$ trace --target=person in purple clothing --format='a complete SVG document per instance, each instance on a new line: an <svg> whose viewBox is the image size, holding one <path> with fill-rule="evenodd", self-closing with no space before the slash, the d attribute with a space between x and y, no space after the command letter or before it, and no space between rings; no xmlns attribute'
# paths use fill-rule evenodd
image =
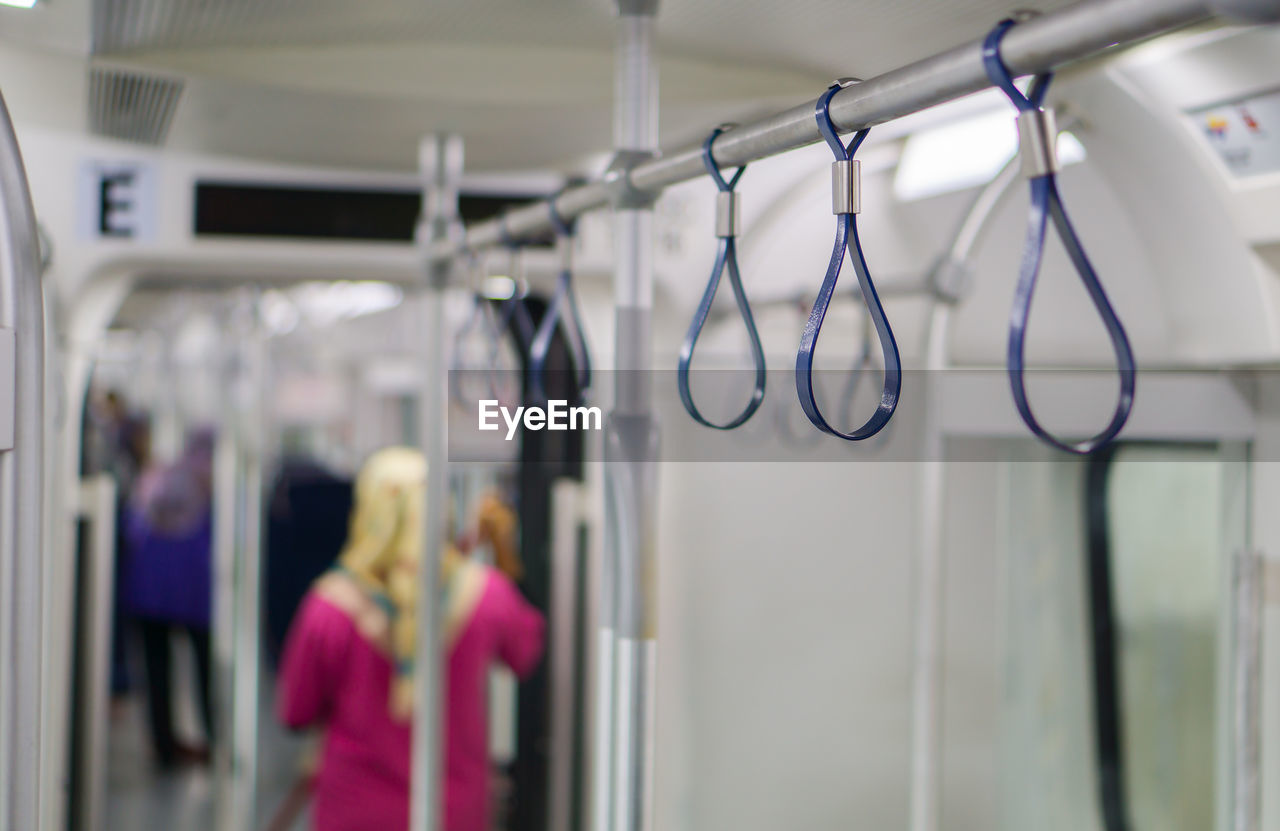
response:
<svg viewBox="0 0 1280 831"><path fill-rule="evenodd" d="M134 619L142 641L148 688L148 716L156 764L165 769L186 762L206 762L209 756L208 747L190 747L178 741L173 726L171 687L171 640L176 633L188 637L196 658L200 710L209 739L214 735L210 685L211 543L212 538L211 485L212 435L203 431L192 436L181 459L174 463L150 467L139 477L126 517L127 558L122 573L121 600L125 612Z"/></svg>

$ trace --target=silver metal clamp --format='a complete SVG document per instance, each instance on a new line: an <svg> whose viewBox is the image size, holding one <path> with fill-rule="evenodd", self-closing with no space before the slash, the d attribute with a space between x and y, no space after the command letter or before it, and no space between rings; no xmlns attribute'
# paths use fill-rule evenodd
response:
<svg viewBox="0 0 1280 831"><path fill-rule="evenodd" d="M1021 111L1017 117L1021 170L1024 177L1033 178L1055 174L1058 170L1056 148L1057 132L1053 111L1038 109Z"/></svg>
<svg viewBox="0 0 1280 831"><path fill-rule="evenodd" d="M625 149L616 151L606 169L603 179L609 193L610 205L616 210L640 210L652 208L660 193L637 189L631 181L630 172L637 166L656 157L654 151Z"/></svg>
<svg viewBox="0 0 1280 831"><path fill-rule="evenodd" d="M740 235L742 223L737 191L722 191L717 194L715 235L719 238L732 238Z"/></svg>
<svg viewBox="0 0 1280 831"><path fill-rule="evenodd" d="M832 163L832 212L836 215L860 213L860 160L839 160Z"/></svg>

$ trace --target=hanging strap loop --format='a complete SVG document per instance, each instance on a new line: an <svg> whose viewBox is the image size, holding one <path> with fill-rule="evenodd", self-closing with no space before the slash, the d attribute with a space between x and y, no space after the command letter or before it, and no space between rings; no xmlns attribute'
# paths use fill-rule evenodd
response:
<svg viewBox="0 0 1280 831"><path fill-rule="evenodd" d="M564 191L562 190L547 201L548 216L558 239L571 239L576 231L576 218L566 218L560 212L556 204L557 200L563 195Z"/></svg>
<svg viewBox="0 0 1280 831"><path fill-rule="evenodd" d="M504 218L499 227L500 242L506 247L510 259L509 278L512 282L512 294L501 302L497 315L497 328L491 346L492 360L496 363L501 335L511 326L514 319L516 337L522 350L527 349L531 343L535 333L535 326L524 300L527 293L527 285L524 279L522 253L524 243L511 235Z"/></svg>
<svg viewBox="0 0 1280 831"><path fill-rule="evenodd" d="M513 255L521 247L521 242L515 237L511 233L507 223L507 218L505 215L498 218L498 233L499 243L509 251Z"/></svg>
<svg viewBox="0 0 1280 831"><path fill-rule="evenodd" d="M530 389L536 401L546 400L545 383L545 367L555 332L560 328L567 343L576 373L575 377L580 398L585 400L590 390L592 370L584 328L573 286L572 253L574 222L562 216L554 204L557 197L548 200L548 213L557 237L557 244L561 252L561 265L555 289L532 340L529 359Z"/></svg>
<svg viewBox="0 0 1280 831"><path fill-rule="evenodd" d="M1111 442L1125 425L1133 406L1136 382L1136 366L1129 339L1067 215L1056 185L1056 133L1051 118L1041 109L1052 75L1048 73L1035 77L1026 95L1018 90L1000 54L1000 41L1017 20L1002 20L984 40L983 64L992 83L1005 92L1018 111L1023 173L1029 177L1031 196L1028 230L1011 314L1007 352L1007 369L1016 408L1032 434L1059 450L1081 455L1091 454ZM1042 427L1032 412L1025 384L1025 344L1030 308L1044 251L1050 217L1109 335L1119 376L1119 395L1110 421L1102 431L1082 441L1071 442L1055 437Z"/></svg>
<svg viewBox="0 0 1280 831"><path fill-rule="evenodd" d="M717 205L716 232L719 242L717 254L705 292L698 306L681 348L678 364L677 381L681 401L691 417L702 425L721 430L731 430L747 422L759 408L764 399L767 374L764 352L746 294L742 284L737 258L736 238L740 230L740 215L735 188L746 169L745 165L740 166L730 179L726 180L714 158L713 145L717 136L736 125L724 124L712 131L703 145L703 164L719 190ZM727 422L717 424L704 417L694 402L690 386L690 366L697 341L708 318L722 276L726 269L739 312L747 331L755 373L753 392L744 409Z"/></svg>
<svg viewBox="0 0 1280 831"><path fill-rule="evenodd" d="M829 113L830 100L842 89L858 81L851 79L842 79L835 83L818 99L815 114L819 131L837 158L832 167L833 183L833 212L837 217L836 234L831 260L804 330L796 360L796 384L801 406L809 420L822 431L842 439L857 441L868 439L883 429L894 413L900 396L902 380L901 362L896 341L868 269L857 232L856 216L860 209L859 162L853 158L870 129L858 130L847 146L842 143ZM879 404L867 421L852 432L842 432L829 424L819 409L815 395L813 379L814 350L837 283L847 251L857 276L860 295L878 336L884 363L884 380Z"/></svg>
<svg viewBox="0 0 1280 831"><path fill-rule="evenodd" d="M523 282L513 278L514 288L511 296L502 301L498 314L497 338L492 343L495 359L500 336L514 323L515 333L522 347L527 348L532 341L536 331L532 317L525 303L526 288Z"/></svg>
<svg viewBox="0 0 1280 831"><path fill-rule="evenodd" d="M497 369L496 362L502 332L491 304L484 295L483 286L475 284L474 275L480 271L480 256L472 249L464 249L463 255L473 276L470 280L473 302L470 314L454 334L451 365L449 372L449 394L453 402L464 409L472 404L463 393L462 382L464 377L476 371L464 365L464 346L473 331L479 329L486 346L485 364L478 370L484 373L485 387L494 398L500 398L496 378Z"/></svg>

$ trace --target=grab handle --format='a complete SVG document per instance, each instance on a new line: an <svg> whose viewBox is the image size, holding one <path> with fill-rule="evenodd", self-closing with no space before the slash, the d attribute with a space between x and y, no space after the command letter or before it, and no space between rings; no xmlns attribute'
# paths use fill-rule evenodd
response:
<svg viewBox="0 0 1280 831"><path fill-rule="evenodd" d="M984 42L983 61L989 78L1017 107L1022 173L1030 179L1031 202L1028 229L1010 319L1006 363L1014 401L1021 418L1034 435L1055 448L1083 456L1094 452L1113 441L1125 424L1133 407L1136 383L1135 359L1127 335L1068 217L1056 185L1056 133L1051 114L1041 107L1052 76L1049 72L1035 77L1026 95L1017 88L1000 54L1001 40L1017 21L1005 18L990 33ZM1119 395L1109 423L1102 431L1082 441L1070 442L1054 436L1040 425L1031 408L1025 384L1025 341L1031 305L1044 252L1049 218L1053 220L1066 250L1107 331L1117 363L1120 385Z"/></svg>
<svg viewBox="0 0 1280 831"><path fill-rule="evenodd" d="M737 193L733 190L747 168L743 164L727 182L713 156L713 141L733 124L716 127L705 141L703 148L703 164L718 187L716 234L719 239L718 250L707 285L682 345L678 363L677 384L682 404L693 419L702 425L721 430L731 430L747 422L759 408L764 398L767 377L765 357L755 322L742 284L737 258L736 239L740 229L740 212ZM726 270L739 312L747 331L755 373L753 390L744 408L727 422L715 423L703 416L693 399L690 383L690 366L698 339L707 321L722 276Z"/></svg>
<svg viewBox="0 0 1280 831"><path fill-rule="evenodd" d="M843 78L834 84L818 99L815 114L819 130L837 158L832 167L833 179L833 212L837 217L836 235L831 260L803 333L796 363L796 384L801 406L809 420L822 431L845 440L860 441L876 435L890 421L900 397L902 379L901 362L896 341L868 269L857 232L856 216L860 211L860 181L859 162L854 159L857 150L869 132L869 128L858 131L847 145L842 144L829 113L830 100L842 89L857 81ZM813 378L814 350L837 283L846 252L850 255L858 280L861 297L877 333L884 361L884 379L880 400L875 411L864 424L850 432L843 432L829 424L819 409L815 396Z"/></svg>
<svg viewBox="0 0 1280 831"><path fill-rule="evenodd" d="M585 400L590 390L592 372L589 350L573 284L572 251L575 228L573 220L566 220L559 212L552 197L548 202L548 212L556 233L561 256L561 265L555 290L532 339L529 356L530 390L536 401L546 400L545 383L545 367L555 333L559 328L566 341L575 370L575 379L579 397Z"/></svg>
<svg viewBox="0 0 1280 831"><path fill-rule="evenodd" d="M473 289L473 301L470 313L465 321L454 333L452 345L452 355L448 371L449 398L456 405L465 408L474 403L468 400L462 389L463 378L475 370L464 365L463 357L464 345L473 331L479 329L484 340L485 355L484 366L477 370L484 373L484 379L490 395L495 399L501 399L496 378L498 371L497 362L501 347L501 339L507 321L499 322L498 315L483 291L483 287L476 285ZM473 269L478 267L475 258L471 255L470 260Z"/></svg>

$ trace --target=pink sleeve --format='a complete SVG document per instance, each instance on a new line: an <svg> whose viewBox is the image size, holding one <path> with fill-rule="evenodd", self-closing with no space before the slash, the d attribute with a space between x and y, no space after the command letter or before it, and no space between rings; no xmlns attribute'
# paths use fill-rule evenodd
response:
<svg viewBox="0 0 1280 831"><path fill-rule="evenodd" d="M291 625L284 647L278 681L277 700L277 713L280 720L290 728L301 728L327 719L334 693L350 642L351 624L344 614L311 591L305 598Z"/></svg>
<svg viewBox="0 0 1280 831"><path fill-rule="evenodd" d="M498 656L517 676L524 678L533 672L542 656L545 638L545 622L541 613L525 600L517 588L504 576L495 571L490 575L494 583L493 590L499 605Z"/></svg>

